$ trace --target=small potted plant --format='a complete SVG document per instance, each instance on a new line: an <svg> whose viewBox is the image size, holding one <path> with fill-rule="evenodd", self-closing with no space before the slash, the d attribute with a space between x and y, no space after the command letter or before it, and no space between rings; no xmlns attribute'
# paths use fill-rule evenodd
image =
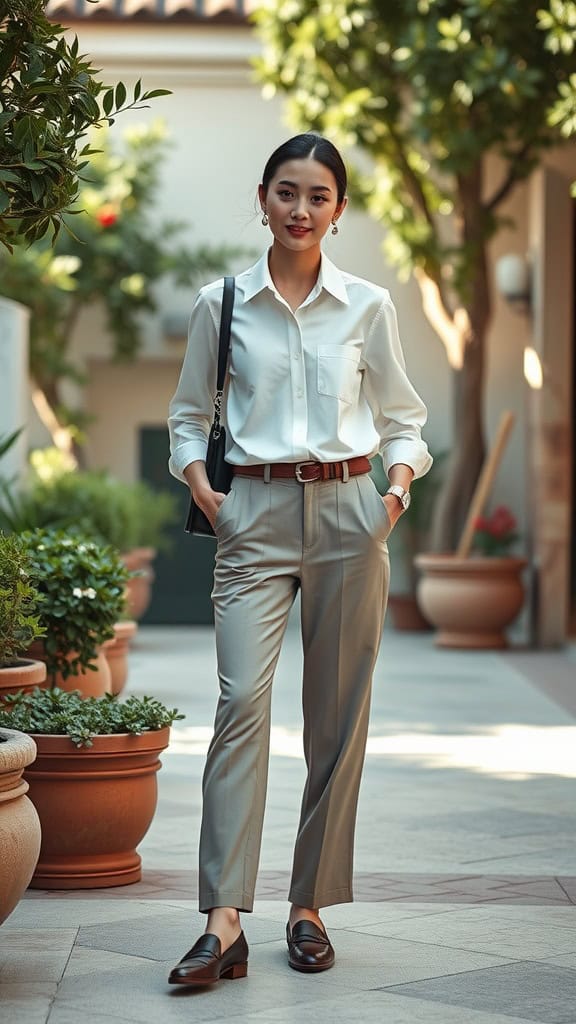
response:
<svg viewBox="0 0 576 1024"><path fill-rule="evenodd" d="M46 667L43 662L22 657L32 643L44 635L44 631L39 622L38 609L41 597L34 583L31 559L26 542L18 535L6 535L0 532L0 694L33 689L46 679Z"/></svg>
<svg viewBox="0 0 576 1024"><path fill-rule="evenodd" d="M132 619L139 619L149 604L154 576L152 565L157 551L167 547L165 530L177 517L177 502L168 491L156 491L143 481L126 483L99 471L79 472L66 470L42 450L31 455L35 475L29 487L22 493L10 500L0 512L0 524L15 532L40 528L80 529L94 540L113 546L121 553L124 564L132 571L127 584L128 609Z"/></svg>
<svg viewBox="0 0 576 1024"><path fill-rule="evenodd" d="M506 629L517 616L524 602L524 588L521 575L526 563L525 558L511 556L510 551L518 539L516 519L507 507L500 505L488 516L477 517L474 523L473 547L469 558L450 554L420 554L415 561L423 574L418 586L418 601L424 613L437 629L436 645L446 647L483 649L507 647Z"/></svg>
<svg viewBox="0 0 576 1024"><path fill-rule="evenodd" d="M24 778L30 787L30 797L38 813L42 827L42 844L38 864L31 883L32 888L64 889L95 888L130 884L141 879L141 859L136 849L150 826L157 803L157 772L161 766L159 755L168 746L171 723L185 717L150 697L131 697L122 702L110 694L100 698L84 698L76 691L37 689L31 693L6 696L0 703L2 721L11 728L27 734L34 740L38 751L36 760L25 769Z"/></svg>
<svg viewBox="0 0 576 1024"><path fill-rule="evenodd" d="M86 696L98 696L111 691L110 670L102 649L103 642L114 637L114 624L120 619L125 603L125 589L129 574L114 548L99 544L77 532L47 529L23 533L23 538L29 549L32 570L43 598L41 608L41 622L46 632L45 639L32 649L46 663L49 686L72 690L77 688Z"/></svg>

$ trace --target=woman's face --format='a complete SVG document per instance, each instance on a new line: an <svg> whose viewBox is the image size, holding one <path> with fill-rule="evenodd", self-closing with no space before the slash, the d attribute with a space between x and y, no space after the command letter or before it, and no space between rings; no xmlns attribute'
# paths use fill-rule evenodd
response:
<svg viewBox="0 0 576 1024"><path fill-rule="evenodd" d="M333 219L337 219L346 205L346 198L338 205L336 180L331 170L312 158L290 160L280 164L265 193L262 184L259 189L259 197L262 209L268 215L270 228L277 242L294 252L303 251L318 245L328 230Z"/></svg>

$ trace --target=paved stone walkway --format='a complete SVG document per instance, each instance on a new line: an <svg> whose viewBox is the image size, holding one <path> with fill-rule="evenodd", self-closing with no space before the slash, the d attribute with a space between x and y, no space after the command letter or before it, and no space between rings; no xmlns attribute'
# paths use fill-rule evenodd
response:
<svg viewBox="0 0 576 1024"><path fill-rule="evenodd" d="M375 680L370 739L360 802L357 833L355 903L323 910L338 955L335 969L319 976L304 976L287 968L284 935L287 887L304 773L300 736L300 659L298 630L289 627L274 687L271 771L255 914L243 916L251 952L248 978L202 991L170 990L166 973L204 927L196 908L196 862L203 758L210 735L215 699L213 636L210 629L142 628L132 658L129 692L155 694L186 713L163 760L158 813L140 849L144 866L142 883L117 889L65 893L29 892L0 931L0 1019L8 1024L99 1024L119 1022L286 1022L305 1018L321 1024L352 1020L393 1024L497 1024L539 1021L548 1024L576 1024L576 723L576 655L573 649L558 654L442 652L434 649L430 635L385 634Z"/></svg>

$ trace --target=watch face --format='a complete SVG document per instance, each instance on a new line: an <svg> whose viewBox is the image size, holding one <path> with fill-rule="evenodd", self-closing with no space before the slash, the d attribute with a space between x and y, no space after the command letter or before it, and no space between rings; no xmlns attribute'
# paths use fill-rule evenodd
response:
<svg viewBox="0 0 576 1024"><path fill-rule="evenodd" d="M404 508L405 511L409 508L411 501L411 496L409 492L405 492L401 500Z"/></svg>

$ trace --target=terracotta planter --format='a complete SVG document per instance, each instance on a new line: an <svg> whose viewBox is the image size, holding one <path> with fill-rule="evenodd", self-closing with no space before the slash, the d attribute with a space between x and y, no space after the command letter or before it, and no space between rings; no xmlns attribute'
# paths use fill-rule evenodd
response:
<svg viewBox="0 0 576 1024"><path fill-rule="evenodd" d="M103 648L111 673L111 693L120 694L124 688L128 674L128 656L130 644L138 628L137 622L132 621L122 621L114 625L115 638L104 643Z"/></svg>
<svg viewBox="0 0 576 1024"><path fill-rule="evenodd" d="M30 797L36 807L42 826L42 843L39 862L30 884L32 888L51 889L74 889L97 888L131 884L141 880L141 858L135 850L151 825L157 802L157 772L161 765L159 754L169 744L170 727L137 736L127 734L95 736L92 747L76 748L68 737L52 735L33 735L38 748L37 758L24 775L30 786Z"/></svg>
<svg viewBox="0 0 576 1024"><path fill-rule="evenodd" d="M504 630L516 617L523 605L524 595L521 573L526 563L525 559L509 557L475 557L460 559L453 555L427 553L416 556L415 563L422 572L417 591L418 602L423 613L438 630L435 641L438 646L457 648L502 648L508 645Z"/></svg>
<svg viewBox="0 0 576 1024"><path fill-rule="evenodd" d="M70 675L67 679L63 679L61 673L57 673L43 684L46 688L54 686L67 691L80 690L83 697L99 697L111 691L111 675L110 668L102 647L100 646L95 663L97 667L93 670L80 671L78 675ZM40 660L46 659L43 641L36 641L29 649L29 653ZM74 656L70 654L70 659Z"/></svg>
<svg viewBox="0 0 576 1024"><path fill-rule="evenodd" d="M418 605L415 595L406 595L390 594L388 598L388 609L390 614L393 627L397 630L404 631L429 631L431 628L431 624L423 615Z"/></svg>
<svg viewBox="0 0 576 1024"><path fill-rule="evenodd" d="M6 667L0 667L0 698L8 694L14 694L21 691L30 692L37 686L42 686L46 678L46 666L42 660L29 660L21 659L17 664Z"/></svg>
<svg viewBox="0 0 576 1024"><path fill-rule="evenodd" d="M126 589L127 609L131 619L138 620L143 616L150 602L152 586L155 576L151 563L156 556L156 549L149 547L147 548L137 548L125 553L121 557L124 564L129 570L139 570L140 574L132 578L128 581Z"/></svg>
<svg viewBox="0 0 576 1024"><path fill-rule="evenodd" d="M31 737L13 730L1 729L0 736L7 737L7 742L0 743L0 924L8 917L15 907L29 883L38 859L41 839L40 821L32 802L27 798L28 784L22 777L23 770L31 764L36 756L36 746Z"/></svg>

